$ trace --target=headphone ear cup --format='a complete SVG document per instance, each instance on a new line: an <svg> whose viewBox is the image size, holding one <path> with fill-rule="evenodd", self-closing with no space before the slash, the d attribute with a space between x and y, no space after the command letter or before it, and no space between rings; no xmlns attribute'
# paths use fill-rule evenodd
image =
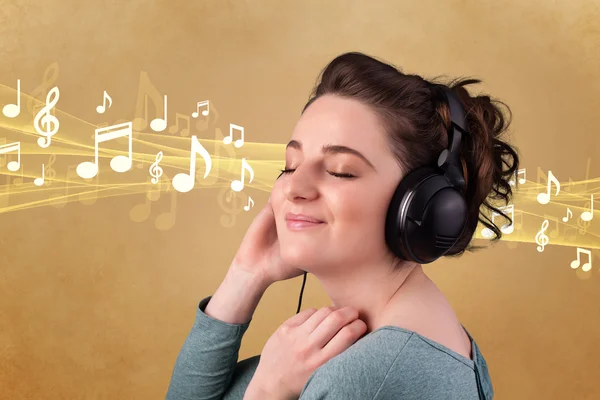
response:
<svg viewBox="0 0 600 400"><path fill-rule="evenodd" d="M462 193L451 185L447 178L440 173L439 169L429 166L425 166L410 172L399 184L391 200L386 219L385 235L387 244L394 254L403 259L423 263L429 263L444 255L457 241L464 229L468 215L467 205Z"/></svg>

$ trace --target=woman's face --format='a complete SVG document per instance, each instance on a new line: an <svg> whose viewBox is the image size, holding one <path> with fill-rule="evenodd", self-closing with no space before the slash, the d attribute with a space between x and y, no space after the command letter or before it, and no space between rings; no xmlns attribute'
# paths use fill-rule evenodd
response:
<svg viewBox="0 0 600 400"><path fill-rule="evenodd" d="M294 170L281 176L274 185L271 201L275 216L282 257L284 261L312 273L331 270L349 263L361 263L381 260L388 250L385 244L384 227L387 210L393 194L401 177L401 171L388 147L387 139L375 113L358 101L325 94L308 107L298 121L286 150L285 168ZM324 221L320 224L312 224L308 227L298 228L289 225L285 218L287 213L302 214ZM349 174L354 177L339 177L334 174Z"/></svg>

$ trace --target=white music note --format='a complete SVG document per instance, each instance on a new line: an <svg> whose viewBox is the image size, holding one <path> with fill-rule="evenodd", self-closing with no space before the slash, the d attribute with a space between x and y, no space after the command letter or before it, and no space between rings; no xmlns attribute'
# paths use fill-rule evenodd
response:
<svg viewBox="0 0 600 400"><path fill-rule="evenodd" d="M109 109L112 105L112 99L108 94L106 91L104 91L103 96L103 104L96 107L96 111L101 114L105 112L106 110L106 103L108 100L109 105L108 106Z"/></svg>
<svg viewBox="0 0 600 400"><path fill-rule="evenodd" d="M501 232L508 235L514 232L514 224L515 214L514 205L510 203L510 205L499 207L498 208L499 211L508 211L512 222L505 224L500 228ZM482 236L488 239L492 238L494 233L491 229L486 227L481 231ZM492 223L494 223L496 217L502 215L493 210L492 215Z"/></svg>
<svg viewBox="0 0 600 400"><path fill-rule="evenodd" d="M207 109L202 111L202 115L206 117L209 113L210 108L210 104L208 100L206 100L197 103L197 109L196 111L192 113L192 117L196 119L199 115L199 111L200 107L206 105L207 107Z"/></svg>
<svg viewBox="0 0 600 400"><path fill-rule="evenodd" d="M20 79L18 79L17 82L17 103L15 104L6 104L3 108L3 113L5 116L9 118L13 118L17 117L20 113Z"/></svg>
<svg viewBox="0 0 600 400"><path fill-rule="evenodd" d="M590 205L590 211L584 211L580 216L580 218L584 221L590 221L593 219L593 215L594 209L593 204L594 200L593 199L593 194L591 194Z"/></svg>
<svg viewBox="0 0 600 400"><path fill-rule="evenodd" d="M244 180L245 170L248 170L250 174L250 178L248 182L249 183L251 183L253 179L254 175L254 173L251 167L248 163L245 158L242 158L241 180L236 180L232 181L231 185L231 189L236 192L240 192L244 187Z"/></svg>
<svg viewBox="0 0 600 400"><path fill-rule="evenodd" d="M128 137L128 156L118 155L112 158L110 162L110 166L115 172L122 173L130 170L132 163L132 121L101 128L95 130L95 155L94 162L85 161L79 164L76 168L76 173L81 177L85 179L90 179L97 175L98 171L98 152L99 144L105 142L118 138L126 136Z"/></svg>
<svg viewBox="0 0 600 400"><path fill-rule="evenodd" d="M591 270L592 266L592 263L591 252L592 251L577 247L577 259L572 261L570 265L572 269L576 269L580 266L581 262L580 257L582 253L587 255L588 257L588 262L584 263L582 266L582 271L586 272Z"/></svg>
<svg viewBox="0 0 600 400"><path fill-rule="evenodd" d="M560 183L549 169L548 173L547 188L547 192L545 193L539 193L537 197L537 201L541 204L548 204L550 200L550 195L551 183L554 183L556 187L556 191L555 196L560 192Z"/></svg>
<svg viewBox="0 0 600 400"><path fill-rule="evenodd" d="M14 172L18 170L20 167L20 142L14 142L8 144L0 145L0 155L8 153L13 151L17 151L17 161L11 161L7 163L7 167L10 171Z"/></svg>
<svg viewBox="0 0 600 400"><path fill-rule="evenodd" d="M244 127L234 124L230 123L230 129L229 136L224 137L223 139L223 143L225 144L229 144L232 142L233 138L233 129L237 129L241 131L241 138L236 140L234 144L235 148L241 148L244 143Z"/></svg>
<svg viewBox="0 0 600 400"><path fill-rule="evenodd" d="M524 184L526 181L526 169L524 168L525 169L520 169L517 171L516 171L514 175L514 179L509 180L509 184L512 186L516 185L515 184L515 179L518 178L519 185L520 184ZM522 179L521 177L520 179L519 175L523 175Z"/></svg>
<svg viewBox="0 0 600 400"><path fill-rule="evenodd" d="M42 164L42 174L41 178L39 177L35 178L34 181L34 185L38 186L42 186L44 183L44 177L45 179L44 172L44 164Z"/></svg>
<svg viewBox="0 0 600 400"><path fill-rule="evenodd" d="M244 208L245 211L249 211L250 209L254 204L254 202L253 200L249 195L248 199L248 203Z"/></svg>
<svg viewBox="0 0 600 400"><path fill-rule="evenodd" d="M212 164L212 161L208 152L199 142L196 135L191 136L190 166L190 170L189 174L185 173L180 173L174 176L172 183L173 187L179 192L185 193L190 191L194 186L195 182L196 160L196 154L200 154L206 164L206 168L204 178L206 178L210 172Z"/></svg>
<svg viewBox="0 0 600 400"><path fill-rule="evenodd" d="M164 95L164 118L158 118L158 117L152 120L150 124L151 129L157 132L160 132L166 129L167 123L167 95Z"/></svg>
<svg viewBox="0 0 600 400"><path fill-rule="evenodd" d="M563 222L567 222L569 219L569 218L573 216L573 214L571 210L569 209L571 208L567 208L567 214L566 216L562 218Z"/></svg>

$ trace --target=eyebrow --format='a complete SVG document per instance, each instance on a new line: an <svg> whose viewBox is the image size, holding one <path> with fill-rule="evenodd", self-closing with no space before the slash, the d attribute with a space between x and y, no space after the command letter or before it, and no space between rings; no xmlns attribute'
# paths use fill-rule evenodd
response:
<svg viewBox="0 0 600 400"><path fill-rule="evenodd" d="M368 164L369 166L375 170L374 166L363 154L356 150L346 146L338 145L334 145L328 144L322 146L322 152L325 154L350 154L354 155L358 157ZM295 140L291 140L286 146L286 151L288 147L289 148L293 148L302 151L302 144Z"/></svg>

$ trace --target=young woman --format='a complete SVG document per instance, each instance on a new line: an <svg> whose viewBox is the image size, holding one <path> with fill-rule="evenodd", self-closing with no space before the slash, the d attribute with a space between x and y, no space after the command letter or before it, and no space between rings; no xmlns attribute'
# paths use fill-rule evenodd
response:
<svg viewBox="0 0 600 400"><path fill-rule="evenodd" d="M488 96L471 97L464 87L479 80L456 80L448 85L430 82L417 75L402 74L397 68L364 54L355 52L338 55L322 72L321 79L297 123L286 149L285 169L275 183L269 201L252 222L219 289L199 303L195 323L177 359L166 399L344 399L492 399L493 390L485 359L471 335L465 329L442 293L423 271L421 262L398 256L386 239L386 220L392 199L402 179L419 167L436 164L441 153L449 144L452 118L445 90L452 90L464 111L465 129L458 152L465 184L464 229L441 255L460 255L470 248L469 244L480 220L500 238L502 232L480 211L481 205L499 212L487 198L509 201L512 193L509 181L520 161L516 151L499 137L511 124ZM284 323L268 340L261 355L237 362L241 339L265 290L272 284L307 272L316 276L333 302L331 307L303 310ZM442 220L457 217L442 210L434 217Z"/></svg>

